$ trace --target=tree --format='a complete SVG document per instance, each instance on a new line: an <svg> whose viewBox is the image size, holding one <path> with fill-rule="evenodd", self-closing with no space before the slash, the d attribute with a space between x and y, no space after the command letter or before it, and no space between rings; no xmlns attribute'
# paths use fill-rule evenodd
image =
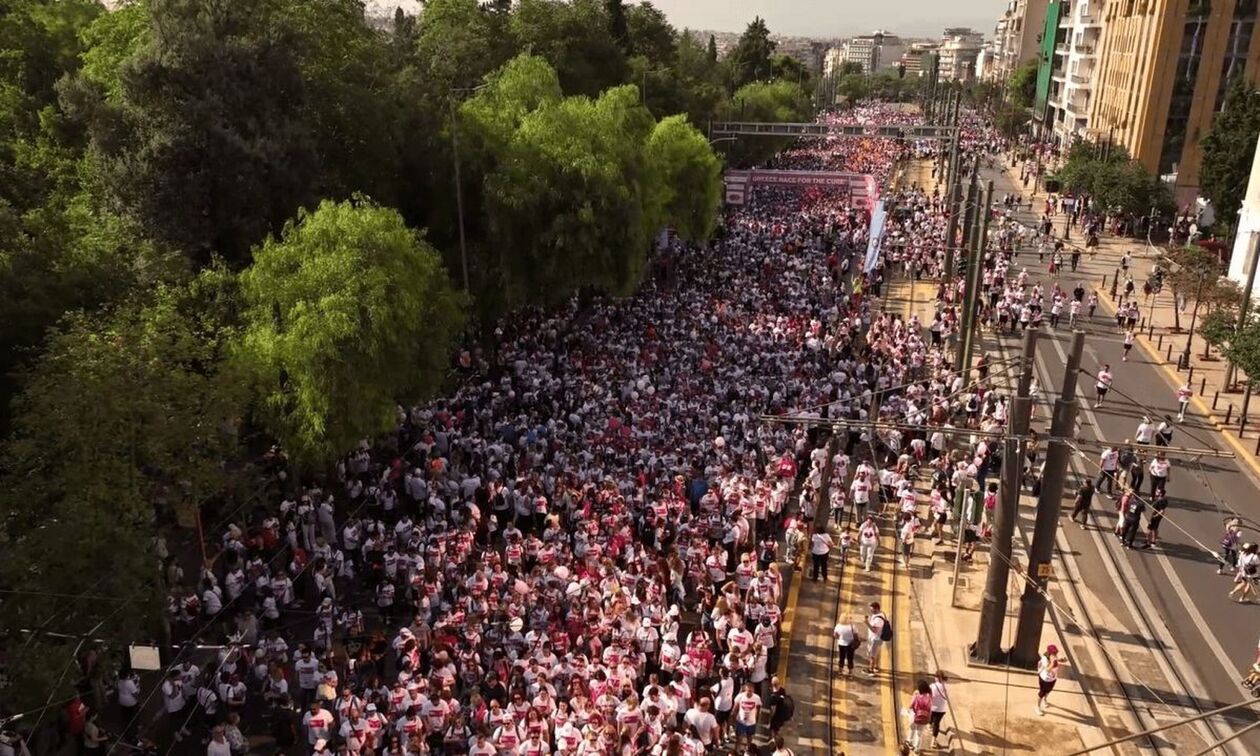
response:
<svg viewBox="0 0 1260 756"><path fill-rule="evenodd" d="M811 106L807 92L794 83L780 80L767 83L760 82L749 84L739 89L721 109L720 115L723 120L798 122L809 119L811 112ZM741 140L730 144L726 151L732 164L743 167L761 164L791 143L791 139L760 138Z"/></svg>
<svg viewBox="0 0 1260 756"><path fill-rule="evenodd" d="M1251 318L1247 324L1235 333L1224 350L1225 356L1238 368L1246 373L1249 390L1260 383L1260 319Z"/></svg>
<svg viewBox="0 0 1260 756"><path fill-rule="evenodd" d="M605 7L608 17L608 31L623 53L628 56L634 53L635 49L632 43L624 0L605 0Z"/></svg>
<svg viewBox="0 0 1260 756"><path fill-rule="evenodd" d="M1208 360L1210 347L1226 352L1237 325L1238 314L1230 308L1219 307L1211 310L1203 319L1198 329L1205 343L1204 358Z"/></svg>
<svg viewBox="0 0 1260 756"><path fill-rule="evenodd" d="M1260 92L1249 84L1245 76L1234 76L1229 86L1222 110L1213 120L1210 130L1202 141L1203 155L1200 180L1203 192L1212 202L1218 219L1229 229L1235 228L1250 176L1251 160L1247 159L1255 154L1257 138L1260 133Z"/></svg>
<svg viewBox="0 0 1260 756"><path fill-rule="evenodd" d="M294 460L308 469L350 449L359 441L393 428L397 406L425 399L441 386L450 353L463 325L462 298L453 288L435 250L395 212L360 196L345 202L322 201L314 212L300 211L277 238L268 238L255 253L253 265L241 274L244 330L235 348L240 366L255 380L260 396L258 414Z"/></svg>
<svg viewBox="0 0 1260 756"><path fill-rule="evenodd" d="M244 384L232 375L224 359L233 284L231 276L210 269L186 285L140 290L107 313L69 315L50 337L40 358L30 367L15 403L14 433L4 446L0 495L0 538L7 558L0 560L0 583L11 592L0 605L0 637L21 638L19 628L37 628L126 642L160 639L163 594L152 540L183 500L195 505L226 490L234 475L223 461L236 456L236 421L244 404ZM32 660L58 659L50 668L27 663L25 650L5 672L13 686L5 693L15 707L42 706L48 694L65 692L52 686L70 661L70 647L35 637L30 647ZM60 597L87 593L71 603Z"/></svg>
<svg viewBox="0 0 1260 756"><path fill-rule="evenodd" d="M841 78L850 75L862 75L864 72L861 63L854 61L843 61L836 70L834 75Z"/></svg>
<svg viewBox="0 0 1260 756"><path fill-rule="evenodd" d="M748 26L729 55L731 61L732 89L736 90L755 81L771 78L772 74L771 58L777 46L770 38L770 33L764 20L758 15Z"/></svg>
<svg viewBox="0 0 1260 756"><path fill-rule="evenodd" d="M308 130L319 163L310 192L315 197L344 199L356 192L366 193L382 203L393 204L401 193L400 156L405 140L395 72L399 62L389 40L368 25L361 0L308 0L277 3L274 17L260 20L265 29L275 29L293 58L301 78L300 125L293 128ZM408 35L408 17L403 18L397 32ZM285 209L285 218L295 210L297 205ZM431 10L426 10L426 27ZM481 57L490 57L483 48Z"/></svg>
<svg viewBox="0 0 1260 756"><path fill-rule="evenodd" d="M721 165L706 138L679 114L660 121L654 128L646 143L647 157L657 175L653 180L659 192L656 202L662 219L651 224L656 227L671 226L682 239L693 242L705 242L714 232L721 200Z"/></svg>
<svg viewBox="0 0 1260 756"><path fill-rule="evenodd" d="M632 6L624 11L627 25L627 35L632 54L646 57L655 67L669 67L675 64L678 52L679 36L664 14L650 3L646 2Z"/></svg>
<svg viewBox="0 0 1260 756"><path fill-rule="evenodd" d="M1017 108L1024 110L1031 108L1035 97L1039 64L1037 60L1029 60L1019 66L1016 70L1012 72L1007 82L1008 101Z"/></svg>
<svg viewBox="0 0 1260 756"><path fill-rule="evenodd" d="M773 78L796 82L800 87L809 87L811 75L806 66L792 56L786 55L777 55L771 59L771 70Z"/></svg>
<svg viewBox="0 0 1260 756"><path fill-rule="evenodd" d="M715 36L711 33L709 36L707 50L706 52L708 59L711 64L716 64L718 61L718 54Z"/></svg>
<svg viewBox="0 0 1260 756"><path fill-rule="evenodd" d="M565 93L595 96L609 88L625 83L627 70L626 55L608 32L611 23L606 8L597 0L572 0L568 3L557 0L520 0L511 17L510 27L518 50L526 50L545 59L556 71Z"/></svg>
<svg viewBox="0 0 1260 756"><path fill-rule="evenodd" d="M1069 148L1067 163L1054 175L1066 190L1076 195L1091 197L1099 207L1136 216L1146 216L1153 207L1160 211L1170 210L1173 206L1171 192L1158 178L1148 173L1142 164L1131 159L1122 147L1079 141Z"/></svg>
<svg viewBox="0 0 1260 756"><path fill-rule="evenodd" d="M235 266L247 262L250 247L282 224L310 195L319 168L314 139L305 118L304 82L292 48L269 33L265 8L245 0L226 0L208 6L195 0L150 0L153 28L163 31L128 57L122 67L119 103L103 100L84 112L91 134L91 178L98 203L132 218L147 236L184 253L196 265L207 265L215 252Z"/></svg>
<svg viewBox="0 0 1260 756"><path fill-rule="evenodd" d="M995 125L1001 134L1010 139L1018 139L1027 135L1027 128L1030 120L1028 108L1020 106L1013 102L1005 102L1000 105L995 121Z"/></svg>

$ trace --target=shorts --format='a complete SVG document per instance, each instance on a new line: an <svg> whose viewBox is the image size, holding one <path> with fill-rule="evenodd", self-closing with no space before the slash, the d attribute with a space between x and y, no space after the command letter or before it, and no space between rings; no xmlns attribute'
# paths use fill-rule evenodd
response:
<svg viewBox="0 0 1260 756"><path fill-rule="evenodd" d="M1108 387L1096 387L1097 397L1105 397L1108 391Z"/></svg>
<svg viewBox="0 0 1260 756"><path fill-rule="evenodd" d="M724 725L730 720L731 710L715 710L714 713L716 719L719 724Z"/></svg>
<svg viewBox="0 0 1260 756"><path fill-rule="evenodd" d="M735 732L738 737L746 737L750 738L754 736L756 732L756 724L745 724L738 722L735 725Z"/></svg>
<svg viewBox="0 0 1260 756"><path fill-rule="evenodd" d="M936 518L937 522L943 524L947 523L948 516L948 512L938 512Z"/></svg>

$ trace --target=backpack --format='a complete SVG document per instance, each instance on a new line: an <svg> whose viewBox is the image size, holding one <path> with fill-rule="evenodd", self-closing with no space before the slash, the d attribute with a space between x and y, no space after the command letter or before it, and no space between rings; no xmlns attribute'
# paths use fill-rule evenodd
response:
<svg viewBox="0 0 1260 756"><path fill-rule="evenodd" d="M885 613L880 615L883 618L884 622L880 632L879 640L886 642L893 640L893 629L890 620Z"/></svg>
<svg viewBox="0 0 1260 756"><path fill-rule="evenodd" d="M778 716L785 722L791 719L794 713L794 700L791 695L785 691L779 704L778 709Z"/></svg>

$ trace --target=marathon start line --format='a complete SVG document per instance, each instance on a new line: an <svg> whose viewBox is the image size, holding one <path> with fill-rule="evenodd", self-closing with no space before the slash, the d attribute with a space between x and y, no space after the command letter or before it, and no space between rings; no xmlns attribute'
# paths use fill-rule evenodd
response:
<svg viewBox="0 0 1260 756"><path fill-rule="evenodd" d="M740 206L746 204L750 189L756 185L811 186L839 190L854 208L872 209L878 198L878 185L873 175L865 174L828 171L804 171L769 169L729 170L723 174L726 204Z"/></svg>

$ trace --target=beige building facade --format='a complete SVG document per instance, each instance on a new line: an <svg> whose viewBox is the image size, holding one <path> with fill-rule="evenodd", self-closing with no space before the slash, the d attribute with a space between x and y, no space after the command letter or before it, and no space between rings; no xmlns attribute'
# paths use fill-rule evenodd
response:
<svg viewBox="0 0 1260 756"><path fill-rule="evenodd" d="M1260 71L1260 41L1256 32L1257 0L1106 0L1089 105L1089 133L1096 139L1121 144L1149 170L1174 181L1179 202L1185 202L1197 192L1202 155L1199 145L1221 108L1230 79L1241 74L1254 84Z"/></svg>

